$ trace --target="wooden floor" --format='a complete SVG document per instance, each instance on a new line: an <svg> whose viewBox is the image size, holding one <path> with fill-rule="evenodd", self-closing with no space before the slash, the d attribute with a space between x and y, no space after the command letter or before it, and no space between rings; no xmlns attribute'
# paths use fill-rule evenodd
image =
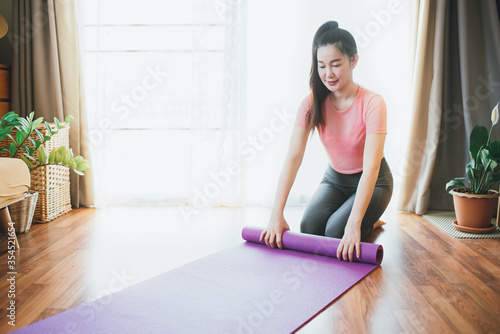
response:
<svg viewBox="0 0 500 334"><path fill-rule="evenodd" d="M88 301L93 300L194 260L242 242L240 232L244 225L266 225L270 209L262 208L231 209L227 208L206 209L187 223L178 207L113 207L105 210L78 209L48 224L32 226L30 232L18 236L22 249L15 253L15 327L9 326L7 314L9 285L7 279L7 238L0 238L0 333L6 333ZM500 240L457 240L438 229L420 216L390 212L384 215L387 226L373 233L371 240L384 245L385 255L382 266L369 275L301 329L301 333L500 333ZM287 207L286 216L292 229L297 231L303 207Z"/></svg>

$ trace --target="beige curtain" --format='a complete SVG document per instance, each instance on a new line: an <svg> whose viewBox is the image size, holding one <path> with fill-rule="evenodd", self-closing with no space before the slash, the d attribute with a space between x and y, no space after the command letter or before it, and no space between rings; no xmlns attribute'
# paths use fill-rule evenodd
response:
<svg viewBox="0 0 500 334"><path fill-rule="evenodd" d="M65 1L49 0L19 0L13 2L13 31L11 40L13 47L12 86L12 109L23 115L35 110L35 115L42 116L48 121L52 121L55 116L62 121L67 115L71 115L75 118L70 127L70 145L75 155L81 155L90 161L90 148L86 137L87 129L82 72L82 55L80 51L80 35L78 9L78 1L74 0ZM71 190L72 206L93 206L92 170L86 171L84 177L71 173Z"/></svg>
<svg viewBox="0 0 500 334"><path fill-rule="evenodd" d="M465 176L465 165L469 161L468 150L470 133L473 127L480 124L489 127L491 110L500 99L500 34L500 24L497 4L495 0L474 1L470 0L422 0L417 2L418 8L417 12L416 42L413 78L413 98L411 109L413 116L409 144L402 177L402 187L397 209L402 211L423 214L429 209L438 210L453 210L452 198L445 190L445 184L454 177ZM500 130L497 126L493 132L493 139L500 139Z"/></svg>
<svg viewBox="0 0 500 334"><path fill-rule="evenodd" d="M421 213L426 211L429 195L429 185L436 154L439 137L439 131L441 115L441 100L443 45L445 14L445 1L433 0L423 0L416 3L418 7L416 22L416 52L414 60L413 81L413 100L411 106L413 115L410 140L405 163L401 195L398 204L398 210Z"/></svg>

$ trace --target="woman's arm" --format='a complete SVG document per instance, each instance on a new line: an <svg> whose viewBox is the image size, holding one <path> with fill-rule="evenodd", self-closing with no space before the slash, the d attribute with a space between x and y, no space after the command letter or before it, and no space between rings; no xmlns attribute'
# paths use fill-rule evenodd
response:
<svg viewBox="0 0 500 334"><path fill-rule="evenodd" d="M289 227L284 217L283 213L288 196L295 179L297 173L302 161L310 130L295 125L292 133L288 153L281 171L279 179L273 207L268 227L261 233L260 240L264 239L267 245L274 248L276 243L279 248L282 248L282 235L284 231L289 230Z"/></svg>
<svg viewBox="0 0 500 334"><path fill-rule="evenodd" d="M361 235L361 224L371 199L379 173L380 165L383 155L383 151L386 134L368 134L366 137L363 159L363 171L358 186L352 210L345 228L344 235L337 249L337 258L347 260L353 261L354 248L358 257L361 255L360 249Z"/></svg>

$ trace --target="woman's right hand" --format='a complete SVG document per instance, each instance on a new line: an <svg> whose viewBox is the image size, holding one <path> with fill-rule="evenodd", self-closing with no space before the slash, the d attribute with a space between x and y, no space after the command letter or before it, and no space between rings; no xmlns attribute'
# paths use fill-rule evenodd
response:
<svg viewBox="0 0 500 334"><path fill-rule="evenodd" d="M281 215L277 217L271 217L267 228L261 233L260 240L264 240L267 246L274 248L277 246L278 248L282 249L282 237L284 232L290 230L289 226L284 217Z"/></svg>

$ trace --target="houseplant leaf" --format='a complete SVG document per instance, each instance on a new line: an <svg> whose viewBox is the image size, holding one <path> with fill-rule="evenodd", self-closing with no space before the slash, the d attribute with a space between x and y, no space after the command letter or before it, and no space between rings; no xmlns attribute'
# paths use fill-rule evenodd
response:
<svg viewBox="0 0 500 334"><path fill-rule="evenodd" d="M475 162L475 158L477 157L473 156L473 155L469 147L469 152L471 159L468 163L467 162L466 168L469 168L470 165L470 168L476 168Z"/></svg>
<svg viewBox="0 0 500 334"><path fill-rule="evenodd" d="M33 128L35 128L42 123L44 119L43 117L40 117L34 121L32 125Z"/></svg>
<svg viewBox="0 0 500 334"><path fill-rule="evenodd" d="M21 124L23 127L27 127L27 129L30 125L30 123L25 119L21 117L18 117L17 119Z"/></svg>
<svg viewBox="0 0 500 334"><path fill-rule="evenodd" d="M78 156L74 158L75 163L77 164L82 161L84 160L82 156Z"/></svg>
<svg viewBox="0 0 500 334"><path fill-rule="evenodd" d="M45 121L44 123L47 130L51 137L54 133L49 123ZM50 137L49 138L50 140Z"/></svg>
<svg viewBox="0 0 500 334"><path fill-rule="evenodd" d="M41 132L37 129L34 129L34 130L42 142L43 140L44 142L44 137Z"/></svg>
<svg viewBox="0 0 500 334"><path fill-rule="evenodd" d="M490 161L488 170L492 172L493 172L497 169L499 164L495 161L496 160L491 159L490 158L489 163Z"/></svg>
<svg viewBox="0 0 500 334"><path fill-rule="evenodd" d="M55 157L55 163L60 164L62 162L62 158L60 153L57 151L56 150Z"/></svg>
<svg viewBox="0 0 500 334"><path fill-rule="evenodd" d="M12 158L13 156L14 158L14 156L16 152L16 147L14 143L12 141L9 146L9 152Z"/></svg>
<svg viewBox="0 0 500 334"><path fill-rule="evenodd" d="M484 181L479 189L478 193L481 194L488 194L488 185L489 185L491 181L491 177L492 173L491 171L487 171L484 176Z"/></svg>
<svg viewBox="0 0 500 334"><path fill-rule="evenodd" d="M11 126L8 127L0 129L0 141L4 139L7 135L8 134L11 132L12 128Z"/></svg>
<svg viewBox="0 0 500 334"><path fill-rule="evenodd" d="M23 155L20 156L21 160L23 160L30 170L32 167L32 163Z"/></svg>
<svg viewBox="0 0 500 334"><path fill-rule="evenodd" d="M500 140L499 140L492 142L488 147L488 149L493 160L500 162Z"/></svg>
<svg viewBox="0 0 500 334"><path fill-rule="evenodd" d="M66 150L62 153L61 154L62 160L62 164L66 166L68 166L69 162L71 158L69 153L70 152Z"/></svg>
<svg viewBox="0 0 500 334"><path fill-rule="evenodd" d="M54 116L54 121L56 128L57 129L61 129L62 127L60 124L59 120L55 117Z"/></svg>
<svg viewBox="0 0 500 334"><path fill-rule="evenodd" d="M66 147L64 146L62 146L57 149L58 153L62 156L61 157L65 154L66 150Z"/></svg>
<svg viewBox="0 0 500 334"><path fill-rule="evenodd" d="M76 164L76 169L82 171L84 171L90 169L91 167L90 163L82 157L80 156L79 156L74 159L74 160Z"/></svg>
<svg viewBox="0 0 500 334"><path fill-rule="evenodd" d="M33 146L36 146L36 144L34 140L32 139L34 138L28 137L27 137L30 142Z"/></svg>
<svg viewBox="0 0 500 334"><path fill-rule="evenodd" d="M54 149L50 152L48 160L49 163L55 163L56 161L56 155L57 151L58 150Z"/></svg>
<svg viewBox="0 0 500 334"><path fill-rule="evenodd" d="M38 161L39 165L43 165L46 164L47 160L47 153L45 148L42 144L42 146L40 146L38 153Z"/></svg>
<svg viewBox="0 0 500 334"><path fill-rule="evenodd" d="M22 145L20 144L24 141L25 137L21 131L17 131L16 134L16 141L17 145Z"/></svg>
<svg viewBox="0 0 500 334"><path fill-rule="evenodd" d="M19 133L21 133L19 134L25 138L28 137L29 133L29 129L28 131L25 127L18 128L20 127L15 126L17 127L15 127L17 131L16 136L18 132Z"/></svg>
<svg viewBox="0 0 500 334"><path fill-rule="evenodd" d="M25 153L23 155L30 160L31 160L36 163L37 162L36 159L29 155Z"/></svg>
<svg viewBox="0 0 500 334"><path fill-rule="evenodd" d="M10 126L4 128L0 128L0 136L4 136L5 138L6 134L10 133L10 132L12 129L12 127Z"/></svg>
<svg viewBox="0 0 500 334"><path fill-rule="evenodd" d="M68 115L67 117L66 115L65 122L65 123L69 123L74 120L74 117L70 115Z"/></svg>
<svg viewBox="0 0 500 334"><path fill-rule="evenodd" d="M474 127L471 133L470 138L470 150L471 158L476 159L478 155L479 150L483 147L489 146L488 145L488 130L483 126L479 125Z"/></svg>
<svg viewBox="0 0 500 334"><path fill-rule="evenodd" d="M466 187L463 182L459 181L459 179L463 179L465 180L467 178L455 178L447 183L445 187L446 189L446 191L450 191L451 189L458 188L466 188Z"/></svg>
<svg viewBox="0 0 500 334"><path fill-rule="evenodd" d="M19 116L13 111L11 111L9 112L3 116L1 120L6 122L8 123L12 122L18 118Z"/></svg>
<svg viewBox="0 0 500 334"><path fill-rule="evenodd" d="M490 180L490 187L497 184L500 184L500 175L493 175Z"/></svg>
<svg viewBox="0 0 500 334"><path fill-rule="evenodd" d="M479 151L480 155L481 164L484 166L489 165L487 164L491 163L492 159L490 159L489 150L485 149L483 149Z"/></svg>
<svg viewBox="0 0 500 334"><path fill-rule="evenodd" d="M75 173L81 176L84 176L84 173L76 169L73 169Z"/></svg>
<svg viewBox="0 0 500 334"><path fill-rule="evenodd" d="M81 166L77 166L77 169L81 171L85 171L90 169L91 167L90 163L87 160L85 163L80 165Z"/></svg>
<svg viewBox="0 0 500 334"><path fill-rule="evenodd" d="M474 167L473 169L473 165L472 161L468 163L466 167L466 173L469 180L473 180L475 177L476 171Z"/></svg>

